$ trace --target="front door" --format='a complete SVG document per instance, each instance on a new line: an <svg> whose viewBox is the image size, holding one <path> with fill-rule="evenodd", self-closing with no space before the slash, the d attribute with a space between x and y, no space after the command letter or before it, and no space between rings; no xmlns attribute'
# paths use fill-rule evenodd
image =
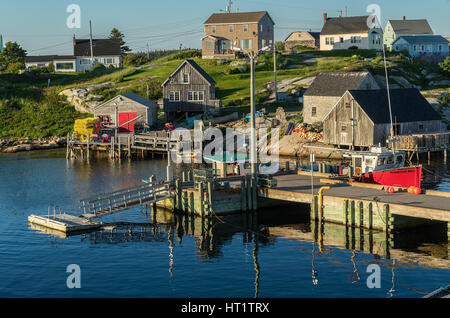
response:
<svg viewBox="0 0 450 318"><path fill-rule="evenodd" d="M134 127L135 121L129 122L131 120L136 119L137 115L137 113L135 112L119 112L119 132L126 132L124 133L134 132Z"/></svg>

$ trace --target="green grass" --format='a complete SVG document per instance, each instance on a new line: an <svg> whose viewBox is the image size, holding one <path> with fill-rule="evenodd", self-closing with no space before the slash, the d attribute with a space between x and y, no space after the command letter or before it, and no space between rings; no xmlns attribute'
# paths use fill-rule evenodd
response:
<svg viewBox="0 0 450 318"><path fill-rule="evenodd" d="M65 89L109 82L114 82L116 87L100 88L96 89L91 93L103 95L106 100L125 92L134 92L144 97L147 97L147 85L150 92L149 98L155 100L162 97L161 83L183 62L186 53L182 52L163 57L152 62L150 67L141 70L131 66L120 69L97 69L93 72L16 75L8 74L0 75L0 86L9 89L8 93L0 95L0 137L41 137L53 135L64 135L71 131L74 119L85 116L78 113L57 94ZM304 78L314 76L323 71L355 71L366 69L375 74L384 74L384 64L381 57L377 57L374 51L366 50L318 51L304 49L306 55L277 55L277 80ZM249 112L250 79L249 71L243 72L237 71L238 67L230 65L230 62L193 58L216 82L216 96L224 102L223 114L238 111L241 115ZM255 80L257 109L264 107L274 113L277 107L283 107L294 110L301 110L301 105L281 103L263 105L269 94L266 90L266 85L274 79L272 54L265 54L256 61L256 75ZM435 66L412 63L401 57L389 56L389 60L396 65L389 65L391 75L421 74L422 69L439 73ZM419 77L414 84L420 85L427 84L423 77ZM318 60L314 63L304 63L306 59L310 59L313 54ZM372 57L373 61L365 61L366 57ZM49 78L51 82L47 88Z"/></svg>

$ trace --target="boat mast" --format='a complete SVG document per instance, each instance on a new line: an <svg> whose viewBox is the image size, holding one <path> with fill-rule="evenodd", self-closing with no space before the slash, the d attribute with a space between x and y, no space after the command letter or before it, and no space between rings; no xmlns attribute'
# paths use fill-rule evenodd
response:
<svg viewBox="0 0 450 318"><path fill-rule="evenodd" d="M387 93L387 95L389 108L390 120L390 130L392 146L392 150L395 155L395 144L394 131L393 120L391 103L390 94L389 83L387 65L385 47L384 42L382 45L383 50L383 54L385 73Z"/></svg>

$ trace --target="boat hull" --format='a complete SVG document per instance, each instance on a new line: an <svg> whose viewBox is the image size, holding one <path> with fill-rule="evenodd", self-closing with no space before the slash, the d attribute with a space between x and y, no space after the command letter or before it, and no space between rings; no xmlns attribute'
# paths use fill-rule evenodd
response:
<svg viewBox="0 0 450 318"><path fill-rule="evenodd" d="M407 188L411 186L421 188L422 170L422 166L417 166L415 167L408 167L388 170L384 170L367 173L363 174L360 178L360 181L366 183L378 184L382 185L400 187Z"/></svg>

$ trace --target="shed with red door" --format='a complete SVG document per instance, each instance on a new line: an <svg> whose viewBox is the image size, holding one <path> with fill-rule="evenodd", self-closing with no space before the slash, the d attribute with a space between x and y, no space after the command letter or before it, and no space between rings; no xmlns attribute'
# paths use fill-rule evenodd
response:
<svg viewBox="0 0 450 318"><path fill-rule="evenodd" d="M144 128L145 123L151 127L156 125L158 108L157 104L134 93L125 93L115 97L108 101L94 108L94 116L99 118L104 122L109 124L114 127L118 126L121 133L130 133Z"/></svg>

